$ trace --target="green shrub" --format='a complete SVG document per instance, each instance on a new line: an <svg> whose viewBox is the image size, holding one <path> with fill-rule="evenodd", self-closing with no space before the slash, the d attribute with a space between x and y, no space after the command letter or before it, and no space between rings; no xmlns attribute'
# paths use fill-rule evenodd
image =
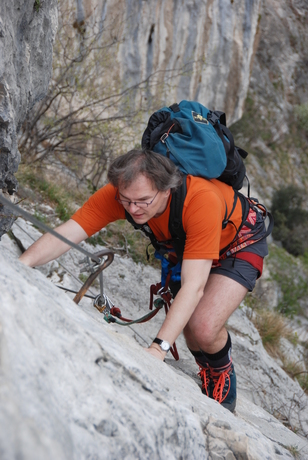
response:
<svg viewBox="0 0 308 460"><path fill-rule="evenodd" d="M95 246L97 244L109 247L111 249L115 252L121 255L128 255L137 263L149 264L157 268L160 268L160 262L153 256L154 248L148 245L150 242L141 231L136 230L125 220L121 220L108 224L104 230L89 238L85 241ZM146 252L147 248L151 258L147 261Z"/></svg>
<svg viewBox="0 0 308 460"><path fill-rule="evenodd" d="M272 235L274 239L281 242L283 247L290 253L296 256L303 255L308 248L308 213L303 207L305 195L302 189L294 185L288 185L277 190L273 196L271 208L275 224Z"/></svg>
<svg viewBox="0 0 308 460"><path fill-rule="evenodd" d="M73 213L73 207L69 204L73 201L74 197L69 194L63 187L51 183L41 176L41 174L33 168L25 167L21 166L16 176L20 184L20 185L29 187L32 193L37 191L37 202L43 200L50 203L51 206L55 208L56 215L63 221L67 221ZM42 221L42 216L36 215L37 218Z"/></svg>
<svg viewBox="0 0 308 460"><path fill-rule="evenodd" d="M284 315L292 317L302 313L302 302L307 298L308 292L308 285L307 281L308 275L307 270L305 265L300 263L300 261L290 254L284 249L271 244L269 247L269 253L268 262L272 280L276 281L279 287L281 295L278 301L277 310Z"/></svg>
<svg viewBox="0 0 308 460"><path fill-rule="evenodd" d="M295 106L294 111L299 125L308 135L308 103L304 104Z"/></svg>
<svg viewBox="0 0 308 460"><path fill-rule="evenodd" d="M40 12L39 11L42 5L41 4L41 0L35 0L34 3L33 7L36 12Z"/></svg>

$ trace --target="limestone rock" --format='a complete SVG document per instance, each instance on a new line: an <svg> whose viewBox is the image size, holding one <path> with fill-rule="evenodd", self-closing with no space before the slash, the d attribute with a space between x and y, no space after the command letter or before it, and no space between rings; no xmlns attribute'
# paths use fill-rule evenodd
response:
<svg viewBox="0 0 308 460"><path fill-rule="evenodd" d="M76 262L83 256L72 250L60 259L56 265L45 267L43 272L25 267L16 260L19 251L16 244L5 235L0 245L1 364L0 407L1 424L4 428L0 433L1 458L10 459L19 455L26 459L45 458L85 458L110 459L124 458L217 459L229 458L268 459L291 459L293 451L302 460L308 457L308 441L302 436L297 435L273 416L276 402L287 405L291 403L291 393L300 389L265 353L259 335L253 327L243 309L239 309L230 323L239 388L236 412L232 414L202 394L197 376L197 367L186 348L182 336L177 341L180 357L179 362L170 357L163 363L148 355L143 349L155 336L163 317L159 315L147 323L129 328L106 323L89 299L83 299L78 306L70 299L70 295L58 290L46 276L69 288L78 282L65 269L70 265L69 272L78 273ZM114 263L104 271L105 290L126 316L139 317L147 311L149 298L148 284L159 281L159 272L151 267L144 267L124 258L116 257ZM305 429L307 397L303 396L301 410L296 409L295 414L300 416ZM27 245L22 235L23 221L18 218L19 238ZM258 396L266 389L265 401ZM92 286L93 293L98 293L99 286Z"/></svg>
<svg viewBox="0 0 308 460"><path fill-rule="evenodd" d="M11 194L17 189L17 181L14 175L17 171L20 160L17 142L18 132L28 112L36 102L43 98L46 94L52 70L52 48L57 26L57 0L35 2L31 0L1 0L0 7L0 188ZM13 220L10 210L4 208L0 217L0 236L11 227Z"/></svg>

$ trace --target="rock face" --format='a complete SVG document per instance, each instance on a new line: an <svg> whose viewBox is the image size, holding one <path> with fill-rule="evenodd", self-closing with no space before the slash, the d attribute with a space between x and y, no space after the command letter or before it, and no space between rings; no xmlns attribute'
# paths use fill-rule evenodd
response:
<svg viewBox="0 0 308 460"><path fill-rule="evenodd" d="M268 115L272 121L270 125L265 124L266 128L271 130L274 135L273 142L277 142L281 136L292 128L288 124L289 114L295 104L303 104L308 102L307 79L307 41L308 37L307 32L308 4L302 0L296 0L289 2L274 0L263 2L259 26L259 39L251 74L250 83L250 91L256 95L256 102L261 118L265 120Z"/></svg>
<svg viewBox="0 0 308 460"><path fill-rule="evenodd" d="M17 189L17 181L14 175L18 168L20 160L17 142L17 135L21 125L24 121L28 112L34 104L45 96L52 70L52 46L57 26L57 0L48 1L18 0L13 2L9 0L1 0L0 7L0 189L11 194ZM6 209L1 212L0 223L0 236L9 229L13 221L10 211Z"/></svg>
<svg viewBox="0 0 308 460"><path fill-rule="evenodd" d="M308 3L302 0L295 0L291 2L275 0L263 1L258 31L259 39L250 78L247 109L256 113L255 122L247 136L249 140L249 150L254 152L256 156L250 156L250 165L248 171L262 197L271 198L273 190L286 184L295 184L308 191L306 175L307 167L306 162L307 128L302 140L299 135L292 138L295 126L299 125L299 121L293 112L297 105L305 106L308 102L307 79L308 45L307 23L308 13Z"/></svg>
<svg viewBox="0 0 308 460"><path fill-rule="evenodd" d="M73 252L39 270L28 269L17 262L18 248L4 235L0 247L0 458L6 460L17 458L32 459L131 459L273 459L308 458L308 399L296 382L290 379L264 350L260 336L247 317L244 306L229 319L238 379L238 403L234 416L201 394L196 366L186 348L182 336L177 342L181 360L176 363L171 357L164 363L158 362L141 348L155 337L161 318L144 325L124 328L107 324L86 298L77 307L68 295L56 288L52 282L76 289L77 282L61 265L66 265L75 273L80 254ZM305 82L307 4L303 0L235 1L216 2L208 1L95 1L77 0L77 22L90 21L93 13L102 20L124 21L125 26L117 57L122 81L129 85L147 77L154 72L165 77L172 66L178 68L178 74L170 86L149 88L145 96L150 100L173 102L185 98L198 99L211 107L226 110L229 123L240 118L247 92L254 92L264 118L275 119L280 129L273 127L274 139L288 131L287 112L294 103L307 101ZM51 71L52 45L57 23L57 1L0 0L0 189L11 194L18 187L14 175L18 167L17 133L29 110L46 92ZM118 257L105 276L107 294L133 318L146 313L149 296L148 285L160 279L157 271ZM0 237L14 222L9 211L0 209ZM34 230L19 220L19 224L38 237ZM27 247L32 242L20 234L20 238Z"/></svg>
<svg viewBox="0 0 308 460"><path fill-rule="evenodd" d="M91 9L95 12L91 20L88 16L88 23L92 24L98 18L102 18L101 27L107 30L113 25L114 35L120 42L116 70L120 75L124 86L132 86L153 77L144 92L144 98L156 106L169 104L184 99L196 99L213 109L226 110L229 124L241 117L250 79L250 75L258 39L258 24L262 9L262 1L225 1L221 3L210 0L179 1L167 0L157 0L149 2L118 0L108 0L102 4L98 0L78 1L79 22L84 23ZM84 14L80 15L80 3L84 4Z"/></svg>
<svg viewBox="0 0 308 460"><path fill-rule="evenodd" d="M160 95L162 88L158 87L148 97L157 97L163 105L184 99L195 99L212 108L227 110L229 123L233 120L240 118L248 88L251 68L254 55L258 21L261 7L261 0L249 2L239 1L231 2L227 1L223 2L223 8L219 2L198 0L174 2L170 1L156 1L154 8L152 2L116 2L125 5L126 38L121 46L120 57L124 80L135 82L148 78L153 72L168 73L168 69L178 69L178 76L172 77L172 85ZM109 2L110 9L113 3Z"/></svg>
<svg viewBox="0 0 308 460"><path fill-rule="evenodd" d="M295 454L302 460L308 458L307 425L308 415L307 398L296 382L292 381L264 351L259 335L246 316L244 308L237 311L230 323L238 381L238 401L235 415L201 394L197 367L186 348L182 336L177 342L180 360L175 362L171 356L163 363L148 355L142 348L154 338L162 320L162 312L147 323L129 328L108 323L86 298L77 306L69 296L55 287L53 283L62 284L68 288L79 289L78 283L68 272L77 274L77 263L81 255L73 250L40 270L29 269L17 262L18 247L4 234L0 247L0 325L1 362L0 373L0 458L6 460L17 458L32 459L137 459L225 459L245 458L251 460L293 459ZM117 256L112 265L104 271L105 292L127 317L140 317L148 311L149 284L159 281L159 272L153 268L135 264L131 260ZM12 229L26 248L40 233L19 218ZM288 421L302 435L296 434L273 416L282 407L294 417ZM96 295L98 286L92 286L90 291Z"/></svg>

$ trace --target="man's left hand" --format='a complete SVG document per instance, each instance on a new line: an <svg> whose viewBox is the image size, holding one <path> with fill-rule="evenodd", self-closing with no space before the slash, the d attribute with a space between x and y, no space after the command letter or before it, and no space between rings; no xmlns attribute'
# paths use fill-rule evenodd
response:
<svg viewBox="0 0 308 460"><path fill-rule="evenodd" d="M161 360L162 361L164 360L166 353L159 349L155 347L155 348L152 346L148 348L145 348L145 351L157 358Z"/></svg>

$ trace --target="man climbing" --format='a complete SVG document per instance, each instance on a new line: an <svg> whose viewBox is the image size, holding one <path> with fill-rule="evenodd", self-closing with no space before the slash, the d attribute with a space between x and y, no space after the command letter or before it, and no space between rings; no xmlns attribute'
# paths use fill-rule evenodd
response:
<svg viewBox="0 0 308 460"><path fill-rule="evenodd" d="M125 219L127 211L136 224L148 224L158 242L163 242L171 248L169 257L174 261L176 257L172 250L172 240L168 224L172 196L185 180L187 191L182 214L182 221L186 236L181 268L181 282L179 286L173 283L174 299L156 338L146 352L164 361L165 355L183 330L187 345L199 366L203 393L216 400L229 410L234 411L236 400L236 377L231 355L231 338L225 327L226 321L243 300L247 292L253 289L257 279L262 274L263 258L267 255L266 232L263 212L257 206L249 206L248 200L241 195L235 200L235 192L232 187L215 179L209 180L189 175L184 177L171 160L159 154L146 150L133 150L113 161L108 173L109 183L96 192L67 222L57 228L57 232L74 242L78 243L99 231L109 223L119 219ZM20 261L29 266L42 265L66 252L70 247L49 234L45 234L20 257ZM222 225L226 215L226 206L228 217L233 208L232 216L226 225ZM249 233L249 243L238 247Z"/></svg>

